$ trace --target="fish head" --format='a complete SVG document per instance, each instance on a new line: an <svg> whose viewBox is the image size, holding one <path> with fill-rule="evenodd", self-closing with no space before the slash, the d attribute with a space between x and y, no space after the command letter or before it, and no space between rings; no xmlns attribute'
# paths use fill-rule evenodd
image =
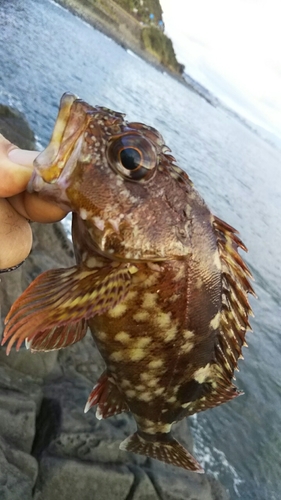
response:
<svg viewBox="0 0 281 500"><path fill-rule="evenodd" d="M96 250L106 256L118 260L159 260L184 257L188 252L187 240L190 206L196 195L188 176L175 165L175 161L159 132L155 129L141 123L127 122L124 114L112 111L104 107L92 106L71 94L64 94L61 100L60 108L50 143L35 161L35 170L29 185L29 190L38 192L40 196L58 205L62 208L77 214L81 231L86 231Z"/></svg>

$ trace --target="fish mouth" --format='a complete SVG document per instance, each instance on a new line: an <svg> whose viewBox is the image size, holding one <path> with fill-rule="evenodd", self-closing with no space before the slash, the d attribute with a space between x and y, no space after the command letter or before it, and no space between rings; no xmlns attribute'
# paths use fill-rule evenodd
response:
<svg viewBox="0 0 281 500"><path fill-rule="evenodd" d="M67 164L67 168L69 174L75 166L82 148L84 132L87 127L91 117L86 111L86 104L75 95L71 93L64 93L61 99L59 110L49 145L38 156L34 162L35 173L30 182L30 190L35 191L39 191L43 181L45 183L51 184L56 182Z"/></svg>

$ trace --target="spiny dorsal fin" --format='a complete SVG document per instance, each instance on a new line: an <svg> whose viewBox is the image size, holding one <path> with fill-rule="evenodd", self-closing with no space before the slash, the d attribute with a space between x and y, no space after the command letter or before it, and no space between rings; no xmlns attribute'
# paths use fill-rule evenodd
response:
<svg viewBox="0 0 281 500"><path fill-rule="evenodd" d="M214 217L213 224L217 238L217 242L222 269L222 304L215 343L215 357L211 366L209 379L205 381L208 386L204 394L196 400L185 403L185 409L184 416L189 415L215 407L232 399L242 394L233 384L234 370L237 369L238 359L242 357L242 347L247 345L245 341L246 332L251 329L248 318L252 311L248 299L248 293L255 295L249 280L252 278L251 273L238 252L238 248L248 251L234 228L218 218Z"/></svg>
<svg viewBox="0 0 281 500"><path fill-rule="evenodd" d="M247 252L246 247L237 235L237 231L233 228L215 216L213 224L216 232L219 252L222 265L222 306L218 339L216 347L216 356L219 363L224 369L225 374L230 381L233 376L234 370L237 369L237 361L242 355L242 346L246 345L245 339L246 331L251 329L248 319L248 316L253 313L248 300L249 293L255 296L255 293L250 283L252 277L251 273L238 252L238 246Z"/></svg>

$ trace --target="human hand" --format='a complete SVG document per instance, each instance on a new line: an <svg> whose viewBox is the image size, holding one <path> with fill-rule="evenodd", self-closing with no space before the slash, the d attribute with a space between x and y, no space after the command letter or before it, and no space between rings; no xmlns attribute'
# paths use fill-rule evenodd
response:
<svg viewBox="0 0 281 500"><path fill-rule="evenodd" d="M29 193L25 190L33 170L33 161L39 153L35 151L31 151L21 150L11 143L0 134L0 271L20 264L28 255L31 249L32 243L32 233L28 220L46 223L61 220L66 214L63 210L39 198L37 193Z"/></svg>

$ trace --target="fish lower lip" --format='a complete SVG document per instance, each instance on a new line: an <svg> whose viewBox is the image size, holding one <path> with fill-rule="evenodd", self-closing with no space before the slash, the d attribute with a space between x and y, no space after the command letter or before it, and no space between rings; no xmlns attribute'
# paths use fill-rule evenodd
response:
<svg viewBox="0 0 281 500"><path fill-rule="evenodd" d="M50 142L46 149L40 153L34 162L34 166L36 171L42 178L45 183L53 183L57 181L73 152L77 149L77 145L85 130L88 124L90 117L85 111L83 101L79 100L75 94L66 93L61 97L60 107Z"/></svg>
<svg viewBox="0 0 281 500"><path fill-rule="evenodd" d="M56 180L59 176L63 167L62 159L58 158L59 151L69 118L72 106L77 97L74 94L66 93L61 98L59 111L50 142L44 151L38 155L34 162L35 169L45 182L50 183Z"/></svg>

